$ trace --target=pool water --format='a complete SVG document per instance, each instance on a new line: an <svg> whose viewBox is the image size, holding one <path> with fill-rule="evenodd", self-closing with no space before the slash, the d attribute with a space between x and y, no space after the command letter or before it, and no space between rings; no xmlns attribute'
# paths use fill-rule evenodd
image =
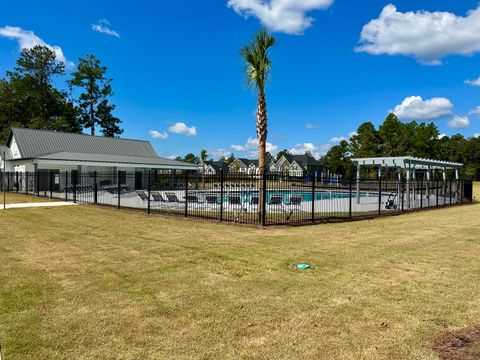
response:
<svg viewBox="0 0 480 360"><path fill-rule="evenodd" d="M282 203L289 203L292 196L302 196L302 202L312 202L312 191L304 191L292 190L294 191L282 190L276 191L268 190L267 193L267 202L274 196L282 196ZM348 199L351 195L347 192L315 191L315 200L323 200L344 199ZM253 196L258 196L258 191L243 191L241 192L234 192L235 195L240 195L243 202L250 203ZM377 197L377 195L365 193L361 193L359 197L368 197L373 196ZM352 198L356 198L356 193L352 191ZM226 194L226 198L228 199L228 194Z"/></svg>

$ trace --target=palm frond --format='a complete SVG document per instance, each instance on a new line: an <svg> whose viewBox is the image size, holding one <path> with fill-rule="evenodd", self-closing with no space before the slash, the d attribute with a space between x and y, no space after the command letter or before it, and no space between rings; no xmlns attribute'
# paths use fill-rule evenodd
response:
<svg viewBox="0 0 480 360"><path fill-rule="evenodd" d="M269 77L271 68L271 60L268 51L270 47L274 46L276 42L275 39L268 30L262 29L254 36L249 44L240 50L240 54L245 63L243 70L247 86L256 88L257 89L264 89Z"/></svg>

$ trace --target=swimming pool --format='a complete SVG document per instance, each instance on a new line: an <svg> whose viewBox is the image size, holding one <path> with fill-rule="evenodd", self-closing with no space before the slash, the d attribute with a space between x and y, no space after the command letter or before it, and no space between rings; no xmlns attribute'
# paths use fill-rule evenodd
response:
<svg viewBox="0 0 480 360"><path fill-rule="evenodd" d="M303 202L312 202L312 191L290 190L269 190L266 192L267 196L267 203L274 196L281 196L283 203L289 203L292 196L301 196ZM325 191L315 190L315 200L325 200L348 199L350 196L349 192L339 191ZM240 196L243 202L250 203L253 197L259 197L259 191L229 191L224 193L224 199L228 201L229 196ZM372 197L378 197L378 195L373 193L367 193L363 192L359 194L361 198ZM356 192L352 192L352 198L356 198Z"/></svg>

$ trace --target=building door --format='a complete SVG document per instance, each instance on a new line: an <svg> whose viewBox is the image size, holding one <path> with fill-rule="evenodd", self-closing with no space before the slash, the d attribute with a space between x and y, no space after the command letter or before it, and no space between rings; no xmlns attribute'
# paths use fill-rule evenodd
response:
<svg viewBox="0 0 480 360"><path fill-rule="evenodd" d="M142 190L143 188L143 173L141 172L135 172L135 190Z"/></svg>

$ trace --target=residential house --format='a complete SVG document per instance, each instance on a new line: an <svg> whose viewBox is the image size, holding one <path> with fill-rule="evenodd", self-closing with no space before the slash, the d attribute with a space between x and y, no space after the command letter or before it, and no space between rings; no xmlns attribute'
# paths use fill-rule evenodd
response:
<svg viewBox="0 0 480 360"><path fill-rule="evenodd" d="M229 173L255 174L259 174L259 160L252 160L244 158L239 158L230 164L229 169ZM270 156L268 157L266 167L269 172L276 172L276 166L274 158Z"/></svg>
<svg viewBox="0 0 480 360"><path fill-rule="evenodd" d="M204 161L206 162L201 162L199 165L200 173L206 175L216 175L220 174L223 169L223 173L228 173L229 169L229 165L224 161Z"/></svg>
<svg viewBox="0 0 480 360"><path fill-rule="evenodd" d="M276 163L276 171L286 175L299 177L306 176L311 176L317 173L321 173L323 169L322 163L309 154L299 155L286 154L281 157Z"/></svg>

